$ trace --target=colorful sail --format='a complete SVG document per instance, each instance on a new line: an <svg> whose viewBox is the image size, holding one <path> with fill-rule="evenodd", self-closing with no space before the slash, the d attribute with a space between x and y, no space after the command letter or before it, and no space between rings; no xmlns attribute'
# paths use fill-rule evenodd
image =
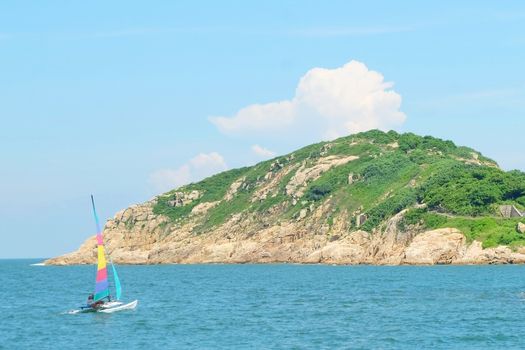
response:
<svg viewBox="0 0 525 350"><path fill-rule="evenodd" d="M107 267L105 255L105 250L103 240L102 232L99 221L96 211L93 196L91 196L94 218L96 223L97 229L97 254L98 256L97 271L94 298L95 302L103 299L110 296L109 290L109 286L107 272Z"/></svg>
<svg viewBox="0 0 525 350"><path fill-rule="evenodd" d="M113 273L115 286L116 294L116 299L119 300L120 300L122 292L122 290L119 278L115 268L112 262L111 263Z"/></svg>

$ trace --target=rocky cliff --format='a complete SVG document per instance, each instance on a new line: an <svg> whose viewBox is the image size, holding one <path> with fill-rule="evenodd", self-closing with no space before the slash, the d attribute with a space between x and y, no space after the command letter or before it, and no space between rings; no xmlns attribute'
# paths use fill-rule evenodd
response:
<svg viewBox="0 0 525 350"><path fill-rule="evenodd" d="M516 219L494 218L495 205L504 201L520 206L525 189L512 187L513 198L508 197L501 188L501 197L479 202L475 195L465 203L461 197L452 202L433 186L445 187L459 181L464 188L470 186L463 178L471 173L479 192L485 178L479 171L521 181L523 173L505 173L492 161L469 149L457 147L449 142L407 134L385 133L373 131L310 146L252 167L232 170L158 196L151 201L122 210L105 224L104 233L107 249L114 262L132 264L185 263L277 263L384 264L458 264L525 263L525 251L520 242L521 233L510 230L521 223ZM96 240L92 236L75 252L47 260L45 264L92 264L96 258ZM477 230L480 220L499 223L508 231L486 227L490 231ZM455 167L462 169L459 177L450 169ZM459 215L473 207L477 208L469 215Z"/></svg>

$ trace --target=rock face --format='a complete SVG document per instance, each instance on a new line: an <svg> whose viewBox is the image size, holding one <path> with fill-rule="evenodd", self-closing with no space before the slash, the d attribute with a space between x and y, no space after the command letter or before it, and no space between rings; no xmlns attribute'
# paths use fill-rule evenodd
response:
<svg viewBox="0 0 525 350"><path fill-rule="evenodd" d="M505 246L483 250L480 242L467 243L463 234L456 229L448 228L424 232L417 234L399 232L396 227L404 212L398 214L388 221L384 232L369 233L364 231L347 232L344 221L337 217L329 234L314 225L316 218L322 213L323 208L300 213L301 220L261 226L254 217L233 217L222 226L208 233L197 235L192 232L192 223L180 226L169 226L167 218L153 213L152 209L154 202L148 202L142 205L133 206L116 214L105 226L104 233L107 249L114 262L121 264L205 263L306 263L395 265L468 264L525 263L525 254L514 252ZM87 239L77 251L49 260L44 263L51 265L92 264L96 262L96 241L94 236ZM197 213L215 204L198 207Z"/></svg>
<svg viewBox="0 0 525 350"><path fill-rule="evenodd" d="M458 259L465 247L465 237L461 232L456 229L447 228L426 232L416 236L408 246L405 251L404 263L411 264L449 264Z"/></svg>
<svg viewBox="0 0 525 350"><path fill-rule="evenodd" d="M296 198L302 197L304 193L304 190L308 182L316 179L323 173L334 167L343 165L360 157L354 156L341 157L333 156L328 156L326 157L319 158L314 166L307 166L304 164L299 168L286 187L287 194Z"/></svg>

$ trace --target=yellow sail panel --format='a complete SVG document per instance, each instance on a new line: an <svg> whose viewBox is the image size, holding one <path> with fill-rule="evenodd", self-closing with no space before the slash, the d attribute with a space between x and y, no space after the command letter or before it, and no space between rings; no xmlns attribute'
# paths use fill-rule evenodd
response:
<svg viewBox="0 0 525 350"><path fill-rule="evenodd" d="M104 246L99 245L98 248L98 266L97 270L101 270L105 268L106 268L106 263Z"/></svg>

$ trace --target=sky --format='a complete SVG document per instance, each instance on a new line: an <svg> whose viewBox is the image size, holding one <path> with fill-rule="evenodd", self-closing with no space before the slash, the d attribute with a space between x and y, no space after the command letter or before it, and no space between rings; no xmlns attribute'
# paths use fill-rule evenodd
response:
<svg viewBox="0 0 525 350"><path fill-rule="evenodd" d="M244 1L8 1L0 1L0 238L0 258L49 257L72 251L96 231L90 210L90 193L95 196L101 219L111 218L119 210L147 200L164 191L227 169L249 165L318 141L373 128L437 136L470 147L497 161L504 170L525 169L525 2L521 1L267 1L249 4Z"/></svg>

